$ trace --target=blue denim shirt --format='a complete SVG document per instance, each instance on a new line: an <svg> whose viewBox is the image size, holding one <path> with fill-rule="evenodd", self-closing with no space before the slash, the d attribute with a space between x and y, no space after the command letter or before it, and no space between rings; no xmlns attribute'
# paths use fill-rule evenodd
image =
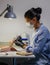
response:
<svg viewBox="0 0 50 65"><path fill-rule="evenodd" d="M37 34L36 34L34 38L33 45L32 46L28 46L26 49L26 51L31 52L36 55L40 54L48 57L49 59L50 57L50 33L46 27L42 24L41 25L36 31ZM33 46L34 46L34 47L33 48Z"/></svg>

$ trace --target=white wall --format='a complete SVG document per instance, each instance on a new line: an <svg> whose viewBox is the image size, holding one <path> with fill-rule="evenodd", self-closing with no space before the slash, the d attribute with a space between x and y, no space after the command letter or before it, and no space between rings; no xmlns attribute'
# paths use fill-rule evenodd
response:
<svg viewBox="0 0 50 65"><path fill-rule="evenodd" d="M30 35L31 37L31 35L33 31L33 30L26 27L24 16L25 11L26 11L31 8L34 7L40 7L44 10L43 11L41 19L41 23L42 21L48 28L50 31L50 0L0 0L0 13L6 8L7 4L13 5L14 7L14 12L16 13L17 17L15 20L11 20L5 19L2 17L4 16L0 17L0 41L4 41L5 42L10 40L17 35L22 33L25 32L29 33Z"/></svg>

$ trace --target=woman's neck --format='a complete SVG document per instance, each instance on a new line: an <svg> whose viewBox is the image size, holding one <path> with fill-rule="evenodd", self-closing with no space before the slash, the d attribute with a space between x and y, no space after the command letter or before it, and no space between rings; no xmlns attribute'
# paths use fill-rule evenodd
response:
<svg viewBox="0 0 50 65"><path fill-rule="evenodd" d="M41 24L38 22L35 27L35 30L39 28Z"/></svg>

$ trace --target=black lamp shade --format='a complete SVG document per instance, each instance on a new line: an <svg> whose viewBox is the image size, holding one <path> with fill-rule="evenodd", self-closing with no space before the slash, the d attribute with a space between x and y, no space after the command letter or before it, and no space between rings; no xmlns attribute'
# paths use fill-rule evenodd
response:
<svg viewBox="0 0 50 65"><path fill-rule="evenodd" d="M4 16L6 18L16 18L16 16L12 11L8 11Z"/></svg>

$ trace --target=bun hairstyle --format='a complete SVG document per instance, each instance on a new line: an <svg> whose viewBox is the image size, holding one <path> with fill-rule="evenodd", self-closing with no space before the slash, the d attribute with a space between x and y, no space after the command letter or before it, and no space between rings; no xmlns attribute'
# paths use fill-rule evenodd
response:
<svg viewBox="0 0 50 65"><path fill-rule="evenodd" d="M41 16L42 10L39 6L38 8L32 8L30 9L26 12L25 13L24 17L27 18L33 19L35 16L39 22Z"/></svg>

